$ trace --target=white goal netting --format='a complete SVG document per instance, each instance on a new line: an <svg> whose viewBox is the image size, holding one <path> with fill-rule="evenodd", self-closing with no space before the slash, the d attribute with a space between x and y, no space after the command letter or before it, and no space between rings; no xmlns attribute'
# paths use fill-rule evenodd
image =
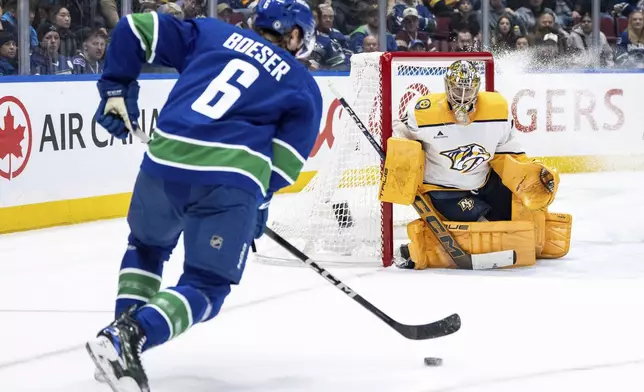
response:
<svg viewBox="0 0 644 392"><path fill-rule="evenodd" d="M275 201L272 205L268 225L274 230L317 262L345 266L390 265L394 245L407 239L405 225L418 217L412 207L380 203L377 198L381 169L381 158L347 114L341 116L343 123L334 133L335 141L323 164L312 179L300 193L279 196L279 207ZM359 54L352 56L349 81L338 88L377 141L383 146L392 134L392 122L402 116L408 104L422 94L444 91L443 76L448 65L457 60L466 57L474 61L482 74L483 88L492 88L492 59L490 54L462 53L415 53L404 52ZM292 262L294 257L270 241L257 250L256 260L274 263Z"/></svg>

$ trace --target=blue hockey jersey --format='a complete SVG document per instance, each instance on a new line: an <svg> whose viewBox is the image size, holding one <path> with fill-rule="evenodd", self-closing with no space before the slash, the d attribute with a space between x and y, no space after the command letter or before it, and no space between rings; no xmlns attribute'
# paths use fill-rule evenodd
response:
<svg viewBox="0 0 644 392"><path fill-rule="evenodd" d="M294 182L308 157L318 134L322 111L321 93L311 74L289 53L265 40L257 34L211 18L204 18L182 21L165 14L146 13L129 15L120 20L112 35L112 42L118 43L109 47L102 78L124 84L137 78L144 62L176 68L180 75L158 117L157 126L142 164L142 171L173 181L207 184L224 184L245 189L256 195L260 203L270 194Z"/></svg>
<svg viewBox="0 0 644 392"><path fill-rule="evenodd" d="M316 42L315 47L311 55L310 60L315 61L321 69L348 70L350 66L350 58L352 54L348 48L346 37L342 33L335 29L331 29L327 34L320 31L316 31Z"/></svg>

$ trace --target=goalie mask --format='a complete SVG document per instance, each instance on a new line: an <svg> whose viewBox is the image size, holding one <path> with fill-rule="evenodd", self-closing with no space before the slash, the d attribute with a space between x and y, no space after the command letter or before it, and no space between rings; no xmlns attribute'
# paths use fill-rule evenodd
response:
<svg viewBox="0 0 644 392"><path fill-rule="evenodd" d="M458 60L450 65L444 77L445 83L445 88L448 101L454 113L456 121L461 124L468 124L470 121L470 117L474 112L476 108L475 106L481 82L479 72L471 62L462 60Z"/></svg>

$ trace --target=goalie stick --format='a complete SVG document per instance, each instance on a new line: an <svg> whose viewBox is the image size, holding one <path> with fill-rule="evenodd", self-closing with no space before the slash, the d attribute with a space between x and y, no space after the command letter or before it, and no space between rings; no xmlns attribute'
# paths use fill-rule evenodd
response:
<svg viewBox="0 0 644 392"><path fill-rule="evenodd" d="M512 265L516 263L516 253L512 250L479 254L470 254L464 251L448 230L432 208L432 205L427 196L418 192L416 195L413 206L420 216L428 225L452 260L460 269L469 269L467 270L497 268L500 266ZM377 152L384 163L386 155L383 149L374 138L367 128L341 94L335 88L331 81L329 85L332 92L360 130Z"/></svg>
<svg viewBox="0 0 644 392"><path fill-rule="evenodd" d="M420 325L408 325L399 323L380 310L326 270L311 260L308 256L292 245L278 234L267 226L264 233L270 238L308 266L349 297L351 298L406 338L413 340L422 340L438 338L452 334L460 330L461 322L459 314L453 314L440 320L428 324Z"/></svg>

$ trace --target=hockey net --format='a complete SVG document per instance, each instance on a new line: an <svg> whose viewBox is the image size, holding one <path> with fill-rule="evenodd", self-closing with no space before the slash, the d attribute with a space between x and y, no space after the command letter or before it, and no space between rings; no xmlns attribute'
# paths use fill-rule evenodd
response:
<svg viewBox="0 0 644 392"><path fill-rule="evenodd" d="M280 195L272 204L268 225L274 230L317 262L345 266L391 265L394 247L407 240L405 225L418 217L412 207L380 203L377 198L382 163L380 157L348 115L344 115L342 125L334 133L335 140L325 163L300 193ZM444 90L443 76L449 64L459 59L472 60L483 77L482 89L493 91L493 59L490 53L430 53L401 52L359 54L351 56L350 89L341 86L346 99L381 146L386 146L386 140L392 136L392 122L402 116L408 105L421 95ZM265 241L256 254L256 260L272 263L291 263L295 259L276 244Z"/></svg>

